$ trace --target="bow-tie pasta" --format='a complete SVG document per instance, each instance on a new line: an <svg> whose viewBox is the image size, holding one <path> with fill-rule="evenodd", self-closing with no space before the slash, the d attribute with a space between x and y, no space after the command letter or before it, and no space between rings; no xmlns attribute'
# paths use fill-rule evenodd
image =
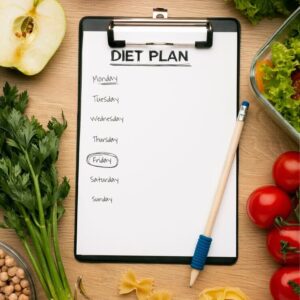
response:
<svg viewBox="0 0 300 300"><path fill-rule="evenodd" d="M138 300L147 300L151 294L153 289L153 284L154 280L150 278L143 279L139 281L136 279L136 275L133 271L129 270L123 277L119 288L119 294L127 294L132 292L135 291L137 296Z"/></svg>
<svg viewBox="0 0 300 300"><path fill-rule="evenodd" d="M249 299L239 288L223 287L216 287L218 288L207 289L203 290L200 294L199 296L199 300L228 300L226 299L235 300L249 300Z"/></svg>
<svg viewBox="0 0 300 300"><path fill-rule="evenodd" d="M170 293L166 291L159 291L161 292L156 292L151 295L148 300L171 300L172 298Z"/></svg>

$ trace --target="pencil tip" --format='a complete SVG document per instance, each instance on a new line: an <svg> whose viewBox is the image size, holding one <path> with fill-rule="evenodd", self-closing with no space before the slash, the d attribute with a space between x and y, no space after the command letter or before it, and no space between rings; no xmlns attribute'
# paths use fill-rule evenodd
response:
<svg viewBox="0 0 300 300"><path fill-rule="evenodd" d="M193 269L191 273L190 282L190 288L193 286L199 274L199 271L195 269Z"/></svg>

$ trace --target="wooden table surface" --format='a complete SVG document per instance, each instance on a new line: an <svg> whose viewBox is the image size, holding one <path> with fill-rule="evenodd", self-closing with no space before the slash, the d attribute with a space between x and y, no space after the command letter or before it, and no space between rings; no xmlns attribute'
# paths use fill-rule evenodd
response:
<svg viewBox="0 0 300 300"><path fill-rule="evenodd" d="M272 183L271 168L274 160L281 152L297 149L297 145L287 137L285 133L272 122L253 97L249 85L249 70L252 59L259 48L283 21L283 19L263 20L259 25L253 26L233 8L233 4L220 0L209 1L191 0L168 0L162 1L138 0L61 0L67 16L67 34L59 50L43 72L35 77L26 77L14 71L0 68L0 87L6 81L17 85L21 90L27 89L31 97L28 114L33 114L45 124L51 116L59 116L62 108L68 121L68 129L63 137L60 150L59 169L60 175L69 176L72 188L66 203L66 213L60 225L59 233L63 258L70 282L74 284L78 275L82 275L88 292L94 300L127 299L135 299L134 295L118 296L118 284L123 273L131 267L140 277L154 277L156 289L166 289L172 291L175 299L198 299L199 292L204 288L219 286L238 286L253 300L271 300L268 286L271 275L278 266L273 262L266 249L265 242L266 232L257 229L249 220L246 214L246 200L251 191L259 186ZM86 15L151 16L153 7L167 7L171 17L235 17L241 22L241 54L240 97L251 100L251 108L240 145L239 218L239 260L234 266L208 266L192 289L188 287L190 267L184 265L124 264L97 264L80 263L75 260L73 253L74 234L75 192L76 121L77 111L78 29L79 20ZM25 254L13 231L0 230L0 240L8 243L23 254ZM46 299L38 283L38 300ZM224 80L217 75L215 80Z"/></svg>

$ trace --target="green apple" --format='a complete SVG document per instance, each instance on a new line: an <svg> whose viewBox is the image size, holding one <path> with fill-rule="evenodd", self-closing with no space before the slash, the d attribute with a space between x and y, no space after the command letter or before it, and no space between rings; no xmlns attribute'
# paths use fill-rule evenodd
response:
<svg viewBox="0 0 300 300"><path fill-rule="evenodd" d="M18 70L27 75L34 75L40 72L46 65L58 48L62 41L66 30L66 20L64 10L58 1L54 0L0 0L0 66L19 69Z"/></svg>

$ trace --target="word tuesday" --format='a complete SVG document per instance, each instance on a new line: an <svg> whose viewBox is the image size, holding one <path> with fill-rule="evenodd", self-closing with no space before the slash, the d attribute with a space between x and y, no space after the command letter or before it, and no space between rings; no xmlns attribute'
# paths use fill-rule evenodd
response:
<svg viewBox="0 0 300 300"><path fill-rule="evenodd" d="M151 62L187 62L188 60L188 51L179 51L181 50L176 51L174 50L170 51L166 51L160 50L161 51L151 50L147 51L148 55L142 50L112 50L111 53L111 61L134 62L140 62L142 58L147 58L145 55L148 56L148 59Z"/></svg>

